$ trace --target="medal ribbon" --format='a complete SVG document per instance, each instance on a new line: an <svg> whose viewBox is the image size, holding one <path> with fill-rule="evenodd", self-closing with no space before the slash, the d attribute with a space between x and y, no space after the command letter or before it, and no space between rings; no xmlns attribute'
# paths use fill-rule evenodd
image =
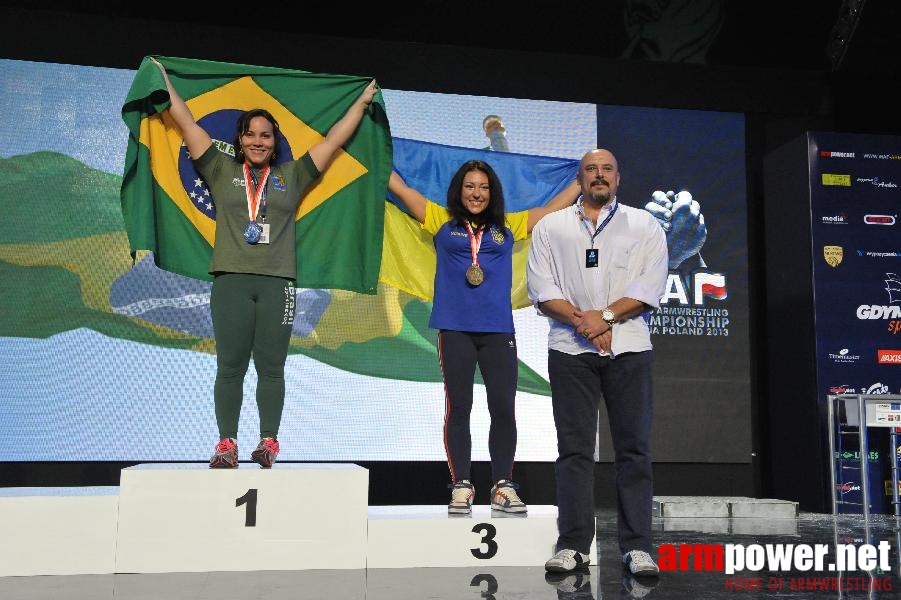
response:
<svg viewBox="0 0 901 600"><path fill-rule="evenodd" d="M258 183L247 163L243 163L243 167L245 179L245 187L250 221L255 223L262 198L265 194L265 188L270 172L270 166L268 165L262 170L260 180Z"/></svg>
<svg viewBox="0 0 901 600"><path fill-rule="evenodd" d="M472 265L478 265L478 260L477 255L481 246L482 236L484 231L481 227L474 232L469 221L465 221L464 223L468 233L472 259Z"/></svg>
<svg viewBox="0 0 901 600"><path fill-rule="evenodd" d="M580 197L577 207L581 222L584 228L591 238L591 247L594 248L595 239L603 230L608 224L616 212L619 204L614 199L614 203L608 215L601 224L597 226L596 230L592 233L590 225L588 224L589 218L585 216L582 201Z"/></svg>

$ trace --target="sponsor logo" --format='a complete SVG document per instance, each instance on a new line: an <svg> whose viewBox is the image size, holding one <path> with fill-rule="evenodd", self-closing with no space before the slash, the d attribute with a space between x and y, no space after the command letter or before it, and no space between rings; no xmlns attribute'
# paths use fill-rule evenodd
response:
<svg viewBox="0 0 901 600"><path fill-rule="evenodd" d="M825 151L820 151L820 157L839 158L855 158L855 152L847 152Z"/></svg>
<svg viewBox="0 0 901 600"><path fill-rule="evenodd" d="M896 217L891 215L881 215L869 214L864 216L864 223L870 225L883 225L890 226L896 224Z"/></svg>
<svg viewBox="0 0 901 600"><path fill-rule="evenodd" d="M877 354L878 360L878 364L890 364L901 365L901 350L878 349Z"/></svg>
<svg viewBox="0 0 901 600"><path fill-rule="evenodd" d="M857 362L862 357L859 355L850 354L849 349L843 348L837 353L829 353L828 355L830 359L837 363L850 363Z"/></svg>
<svg viewBox="0 0 901 600"><path fill-rule="evenodd" d="M838 386L833 386L829 388L829 393L838 395L845 394L856 394L857 392L856 388L845 385Z"/></svg>
<svg viewBox="0 0 901 600"><path fill-rule="evenodd" d="M901 307L897 306L865 305L860 305L856 312L858 319L862 320L893 319L901 318Z"/></svg>
<svg viewBox="0 0 901 600"><path fill-rule="evenodd" d="M896 251L873 251L869 250L857 249L857 254L859 257L878 258L894 258L899 256L899 253Z"/></svg>
<svg viewBox="0 0 901 600"><path fill-rule="evenodd" d="M894 329L893 333L897 333L901 328L901 277L895 273L886 273L885 281L885 289L888 295L888 305L865 304L859 305L856 310L857 318L861 320L892 320L889 326L890 332Z"/></svg>
<svg viewBox="0 0 901 600"><path fill-rule="evenodd" d="M901 423L901 414L882 414L877 416L876 423Z"/></svg>
<svg viewBox="0 0 901 600"><path fill-rule="evenodd" d="M861 485L851 482L847 482L835 485L836 490L841 491L842 495L849 492L856 491L861 491Z"/></svg>
<svg viewBox="0 0 901 600"><path fill-rule="evenodd" d="M823 247L823 253L824 259L829 266L835 268L843 261L843 248L839 246L828 245Z"/></svg>
<svg viewBox="0 0 901 600"><path fill-rule="evenodd" d="M901 160L901 154L882 154L868 153L864 153L862 158L868 159L891 160Z"/></svg>
<svg viewBox="0 0 901 600"><path fill-rule="evenodd" d="M889 394L889 390L888 386L880 382L878 382L873 384L863 393L867 395L882 395Z"/></svg>
<svg viewBox="0 0 901 600"><path fill-rule="evenodd" d="M822 216L822 223L827 225L832 224L848 224L847 216L844 214L838 214L840 215L826 216Z"/></svg>
<svg viewBox="0 0 901 600"><path fill-rule="evenodd" d="M858 178L855 180L859 183L869 183L875 187L884 188L896 188L899 186L893 182L883 181L876 177L872 177L870 178Z"/></svg>
<svg viewBox="0 0 901 600"><path fill-rule="evenodd" d="M848 174L832 174L822 173L822 185L827 186L838 186L851 187L851 176Z"/></svg>
<svg viewBox="0 0 901 600"><path fill-rule="evenodd" d="M859 462L861 458L861 455L859 451L846 451L836 451L834 454L835 458L845 461L855 461ZM879 460L879 451L869 451L867 456L869 462L874 462Z"/></svg>

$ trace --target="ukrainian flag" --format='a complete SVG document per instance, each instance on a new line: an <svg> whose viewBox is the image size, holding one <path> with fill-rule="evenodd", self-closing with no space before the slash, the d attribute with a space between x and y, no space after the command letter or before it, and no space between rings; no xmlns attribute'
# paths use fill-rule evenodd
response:
<svg viewBox="0 0 901 600"><path fill-rule="evenodd" d="M394 138L394 167L409 186L415 189L434 202L446 206L447 187L458 168L468 160L481 160L489 164L496 172L504 189L505 209L508 213L521 211L546 204L576 178L579 160L465 148L399 138ZM382 282L425 300L432 301L436 257L432 237L421 230L418 222L406 215L397 199L390 195L391 203L385 206L385 234L380 278ZM513 259L513 287L511 297L514 309L529 306L525 276L529 239L515 243Z"/></svg>

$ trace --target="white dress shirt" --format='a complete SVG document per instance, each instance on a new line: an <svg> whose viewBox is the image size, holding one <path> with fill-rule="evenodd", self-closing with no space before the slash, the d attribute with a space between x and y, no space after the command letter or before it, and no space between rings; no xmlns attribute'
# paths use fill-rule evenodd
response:
<svg viewBox="0 0 901 600"><path fill-rule="evenodd" d="M577 204L542 217L533 230L527 265L527 278L529 298L537 308L540 303L556 299L568 300L577 310L601 310L622 297L632 298L656 309L664 293L668 274L668 254L665 233L655 218L647 211L618 204L616 212L603 230L592 239L597 225L605 220L614 204L603 207L597 223L581 222L581 200ZM649 328L643 314L614 323L611 355L652 349ZM550 319L549 348L569 354L598 352L594 344L580 336L571 325ZM592 247L599 250L597 267L586 267L586 251Z"/></svg>

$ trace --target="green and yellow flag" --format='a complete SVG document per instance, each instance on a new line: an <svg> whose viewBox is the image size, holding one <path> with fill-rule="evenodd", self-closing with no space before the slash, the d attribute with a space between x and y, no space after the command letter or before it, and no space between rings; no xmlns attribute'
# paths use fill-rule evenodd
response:
<svg viewBox="0 0 901 600"><path fill-rule="evenodd" d="M121 111L129 133L121 192L122 209L131 252L150 249L159 268L198 279L211 280L208 274L215 234L215 206L203 190L177 128L164 110L170 105L165 83L157 67L145 57L136 75ZM341 289L367 294L376 294L382 247L385 193L392 163L392 141L382 97L378 92L353 138L305 195L296 214L297 286L303 288ZM278 162L296 159L321 140L333 124L339 120L359 96L371 78L303 72L294 70L167 57L156 57L166 68L172 83L220 151L233 154L237 120L241 112L255 108L266 108L278 121L284 138L277 146Z"/></svg>

